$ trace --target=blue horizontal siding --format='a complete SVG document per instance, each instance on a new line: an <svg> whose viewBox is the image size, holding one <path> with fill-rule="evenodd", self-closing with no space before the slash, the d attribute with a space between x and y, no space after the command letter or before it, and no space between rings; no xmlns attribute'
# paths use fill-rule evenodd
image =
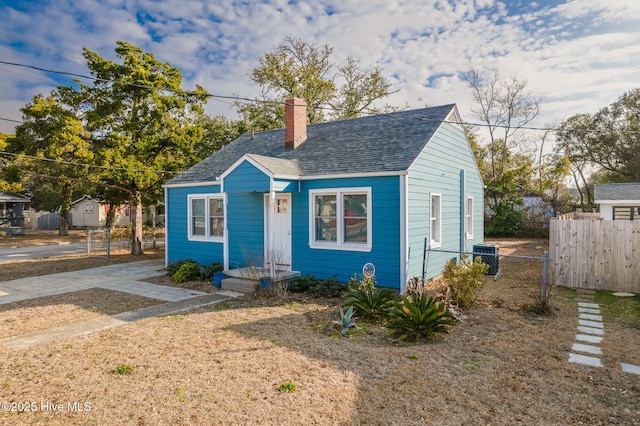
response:
<svg viewBox="0 0 640 426"><path fill-rule="evenodd" d="M324 279L337 274L337 280L346 281L355 274L361 274L363 265L369 261L376 266L376 277L379 286L400 288L400 213L399 176L383 177L340 179L331 179L301 182L301 193L293 194L292 201L293 208L292 224L292 266L294 270ZM316 249L309 246L309 237L310 215L314 212L309 212L309 191L315 189L334 189L347 187L371 187L372 211L372 252L362 252L339 250Z"/></svg>
<svg viewBox="0 0 640 426"><path fill-rule="evenodd" d="M234 268L248 266L262 265L264 254L264 193L231 193L227 195L228 205L227 229L228 233L229 257L229 267Z"/></svg>
<svg viewBox="0 0 640 426"><path fill-rule="evenodd" d="M245 160L224 178L223 184L225 193L261 191L264 192L270 190L270 178L248 161Z"/></svg>
<svg viewBox="0 0 640 426"><path fill-rule="evenodd" d="M167 240L166 250L168 262L174 262L185 259L191 259L195 260L202 265L208 265L214 262L223 263L223 244L218 242L188 241L188 228L189 224L188 211L188 195L193 194L211 194L220 192L220 185L207 186L167 188L167 197L165 203L167 218L166 226Z"/></svg>
<svg viewBox="0 0 640 426"><path fill-rule="evenodd" d="M421 276L425 238L430 239L430 200L432 192L441 194L442 212L441 245L438 249L458 251L461 247L461 235L464 231L461 200L468 195L474 197L474 239L464 240L468 247L481 242L483 238L483 182L476 166L472 151L463 130L453 124L443 123L411 167L408 176L408 203L409 233L408 237L409 253L408 277ZM445 263L456 254L430 253L427 265L427 279L441 274ZM465 185L462 184L461 170L464 170ZM461 188L465 188L465 194L461 193Z"/></svg>

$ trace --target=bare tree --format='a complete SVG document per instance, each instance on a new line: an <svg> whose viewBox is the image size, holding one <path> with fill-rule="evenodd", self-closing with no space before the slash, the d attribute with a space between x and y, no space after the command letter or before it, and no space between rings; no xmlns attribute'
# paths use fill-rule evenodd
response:
<svg viewBox="0 0 640 426"><path fill-rule="evenodd" d="M490 73L486 73L476 70L472 70L462 75L463 79L471 89L476 106L471 110L472 116L487 126L490 138L489 143L489 155L493 182L495 183L504 172L508 165L503 162L496 161L500 158L508 158L507 151L515 147L519 142L523 142L523 136L517 138L517 135L523 135L520 129L530 123L539 113L539 100L531 96L527 89L527 80L519 80L514 76L504 80L497 69L492 69Z"/></svg>

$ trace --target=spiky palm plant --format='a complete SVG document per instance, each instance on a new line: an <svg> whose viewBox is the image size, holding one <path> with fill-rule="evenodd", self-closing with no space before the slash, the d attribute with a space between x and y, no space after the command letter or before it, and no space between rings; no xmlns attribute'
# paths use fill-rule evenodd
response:
<svg viewBox="0 0 640 426"><path fill-rule="evenodd" d="M351 287L348 292L344 304L346 306L350 305L354 307L355 311L364 319L383 318L388 318L390 311L395 305L397 297L394 290L387 288L378 289L370 288L365 288Z"/></svg>
<svg viewBox="0 0 640 426"><path fill-rule="evenodd" d="M422 338L428 339L432 339L439 333L448 333L448 326L456 325L451 313L447 311L443 303L438 302L436 298L428 296L424 294L420 295L413 294L408 297L403 297L402 300L391 313L392 319L388 325L388 328L394 331L400 338L407 339L418 340Z"/></svg>

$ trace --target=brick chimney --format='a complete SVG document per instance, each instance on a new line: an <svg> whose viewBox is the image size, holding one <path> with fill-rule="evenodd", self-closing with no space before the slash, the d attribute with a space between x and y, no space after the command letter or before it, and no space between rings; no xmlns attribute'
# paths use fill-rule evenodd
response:
<svg viewBox="0 0 640 426"><path fill-rule="evenodd" d="M294 149L305 141L307 137L306 126L307 121L306 104L303 100L296 98L290 98L285 101L285 149Z"/></svg>

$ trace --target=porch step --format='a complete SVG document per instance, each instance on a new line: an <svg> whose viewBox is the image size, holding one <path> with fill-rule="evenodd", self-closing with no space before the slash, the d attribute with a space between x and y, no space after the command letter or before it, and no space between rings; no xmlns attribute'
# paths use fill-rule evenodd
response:
<svg viewBox="0 0 640 426"><path fill-rule="evenodd" d="M222 280L221 283L221 288L224 290L228 290L245 293L250 293L254 292L257 284L256 280L245 279L241 278L230 277Z"/></svg>

